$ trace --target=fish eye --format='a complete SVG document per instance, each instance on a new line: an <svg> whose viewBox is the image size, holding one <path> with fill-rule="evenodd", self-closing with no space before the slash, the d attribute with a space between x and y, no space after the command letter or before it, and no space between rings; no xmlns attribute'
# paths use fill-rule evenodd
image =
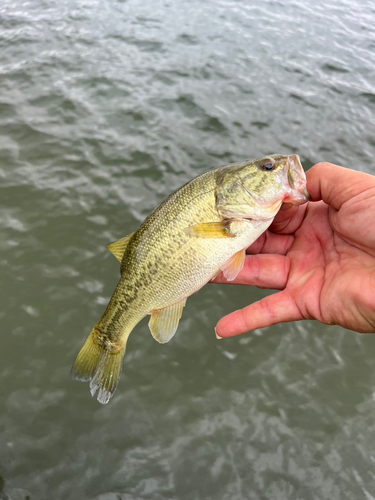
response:
<svg viewBox="0 0 375 500"><path fill-rule="evenodd" d="M260 169L264 171L272 171L275 167L275 162L274 162L269 159L264 159L260 164Z"/></svg>

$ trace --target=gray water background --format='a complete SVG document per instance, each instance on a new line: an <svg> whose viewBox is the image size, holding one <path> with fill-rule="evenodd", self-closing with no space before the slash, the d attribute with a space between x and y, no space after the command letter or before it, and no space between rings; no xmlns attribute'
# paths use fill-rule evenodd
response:
<svg viewBox="0 0 375 500"><path fill-rule="evenodd" d="M367 0L298 1L294 0L190 0L126 0L1 0L0 15L0 498L13 500L264 499L334 500L375 499L375 338L312 322L283 324L218 342L213 331L219 317L270 293L254 288L209 285L188 300L177 335L165 347L155 343L144 319L130 336L122 377L114 399L105 407L89 396L88 385L69 380L70 367L86 335L104 310L119 277L119 263L106 251L106 244L133 231L148 213L173 190L200 173L225 163L275 153L298 153L306 169L322 159L375 174L375 4Z"/></svg>

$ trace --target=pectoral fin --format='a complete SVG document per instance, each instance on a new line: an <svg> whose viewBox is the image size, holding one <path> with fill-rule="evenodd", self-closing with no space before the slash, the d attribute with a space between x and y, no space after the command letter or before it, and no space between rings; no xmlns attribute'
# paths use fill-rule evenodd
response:
<svg viewBox="0 0 375 500"><path fill-rule="evenodd" d="M131 233L125 237L118 240L108 245L107 248L120 262L121 263L126 248L128 244L130 239L133 235L135 233Z"/></svg>
<svg viewBox="0 0 375 500"><path fill-rule="evenodd" d="M222 270L224 275L228 281L233 281L237 276L242 269L244 265L245 259L245 248L232 256L226 263L221 266L221 270Z"/></svg>
<svg viewBox="0 0 375 500"><path fill-rule="evenodd" d="M169 307L151 312L151 317L148 325L154 339L163 344L168 342L174 335L178 327L179 321L181 317L183 308L187 300L185 299Z"/></svg>
<svg viewBox="0 0 375 500"><path fill-rule="evenodd" d="M196 224L192 226L185 228L184 231L188 234L192 236L208 238L226 238L236 236L230 230L231 221L228 220L224 220L219 222L201 223Z"/></svg>

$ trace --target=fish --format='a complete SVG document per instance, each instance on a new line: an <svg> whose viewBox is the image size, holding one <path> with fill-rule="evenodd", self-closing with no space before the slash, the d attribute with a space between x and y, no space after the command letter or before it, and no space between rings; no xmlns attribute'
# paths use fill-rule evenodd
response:
<svg viewBox="0 0 375 500"><path fill-rule="evenodd" d="M310 199L306 187L306 178L298 155L273 154L259 159L225 165L208 171L196 177L174 192L154 210L134 232L106 247L121 262L121 278L102 317L94 326L75 359L71 372L72 379L90 383L90 393L102 404L108 403L115 391L120 377L127 340L133 329L146 315L150 315L149 328L155 340L163 344L171 340L176 332L187 298L222 272L228 281L233 281L241 270L244 264L246 250L270 225L283 203L302 204Z"/></svg>

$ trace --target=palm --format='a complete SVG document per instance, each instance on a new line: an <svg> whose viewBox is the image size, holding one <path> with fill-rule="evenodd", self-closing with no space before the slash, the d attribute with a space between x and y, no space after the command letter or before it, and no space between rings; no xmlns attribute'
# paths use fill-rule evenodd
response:
<svg viewBox="0 0 375 500"><path fill-rule="evenodd" d="M309 189L314 199L328 199L329 204L322 201L295 208L287 208L280 212L270 230L249 248L246 263L235 283L283 290L224 318L218 323L217 331L220 336L231 336L279 322L307 319L314 319L327 324L338 324L344 327L361 332L375 332L375 302L373 295L375 280L375 236L370 229L375 218L375 182L373 178L364 174L345 170L344 175L345 186L336 184L329 188L322 183L319 168L311 169ZM330 174L336 176L338 167L334 167ZM215 281L224 282L221 276Z"/></svg>
<svg viewBox="0 0 375 500"><path fill-rule="evenodd" d="M301 225L295 234L295 238L286 256L290 261L290 269L285 289L294 301L301 314L301 319L316 319L324 323L339 324L347 328L359 331L366 331L373 330L375 321L371 321L371 314L363 315L363 310L371 311L371 281L375 275L375 258L367 251L359 248L359 241L363 247L364 239L359 237L358 224L354 226L347 222L347 218L322 202L312 204L307 207L305 217Z"/></svg>

